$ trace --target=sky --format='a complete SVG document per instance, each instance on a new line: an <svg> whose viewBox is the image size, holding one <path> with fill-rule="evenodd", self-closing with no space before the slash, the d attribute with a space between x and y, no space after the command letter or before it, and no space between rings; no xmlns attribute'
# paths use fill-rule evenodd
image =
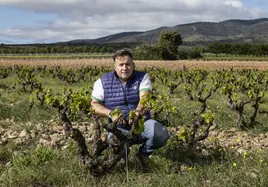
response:
<svg viewBox="0 0 268 187"><path fill-rule="evenodd" d="M218 22L230 19L254 19L268 17L268 0L0 0L0 43L11 44L49 43L54 42L68 41L78 39L93 39L121 32L136 31L143 31L155 29L164 26L170 27L181 24L201 21Z"/></svg>

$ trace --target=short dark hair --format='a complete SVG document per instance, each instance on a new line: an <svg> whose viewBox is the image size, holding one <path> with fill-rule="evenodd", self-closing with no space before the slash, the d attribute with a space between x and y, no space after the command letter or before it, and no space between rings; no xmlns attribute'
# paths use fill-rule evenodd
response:
<svg viewBox="0 0 268 187"><path fill-rule="evenodd" d="M117 50L113 56L113 60L115 63L116 58L120 56L128 56L132 58L133 60L133 56L131 51L129 50L131 49L123 48L125 49Z"/></svg>

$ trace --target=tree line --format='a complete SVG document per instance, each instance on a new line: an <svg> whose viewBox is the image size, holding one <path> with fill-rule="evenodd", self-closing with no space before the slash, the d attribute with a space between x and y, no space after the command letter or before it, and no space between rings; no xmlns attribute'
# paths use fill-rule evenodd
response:
<svg viewBox="0 0 268 187"><path fill-rule="evenodd" d="M183 42L181 36L178 32L174 31L162 31L159 37L157 42L152 44L145 44L136 46L132 46L134 54L136 60L167 60L190 59L195 59L202 58L202 53L212 53L218 55L218 54L233 55L243 55L262 56L266 56L268 53L268 45L259 45L247 44L243 43L239 44L222 43L216 42L211 44L206 47L200 48L180 48ZM67 44L46 45L34 46L10 46L2 44L0 46L0 54L6 55L9 54L55 54L60 53L64 54L73 53L112 53L116 51L119 47L113 46L92 44L84 45L71 45Z"/></svg>
<svg viewBox="0 0 268 187"><path fill-rule="evenodd" d="M131 47L135 55L135 60L174 60L181 59L200 58L201 56L200 51L194 49L184 50L179 50L179 46L182 44L182 40L181 36L178 32L174 31L162 31L158 39L157 43L149 44L145 44ZM118 47L101 45L91 45L77 46L66 44L62 44L42 46L8 46L2 44L0 47L0 54L40 54L75 53L111 53L115 52ZM126 47L126 43L121 44Z"/></svg>
<svg viewBox="0 0 268 187"><path fill-rule="evenodd" d="M16 47L12 46L1 45L0 48L0 54L46 54L65 53L111 53L115 52L115 48L110 46L89 45L81 46L75 46L60 44L58 45L44 46L40 47L24 46L21 47L17 46Z"/></svg>
<svg viewBox="0 0 268 187"><path fill-rule="evenodd" d="M220 43L216 42L218 43L213 43L209 45L205 51L209 53L213 53L217 55L219 54L242 55L263 56L264 56L268 54L268 45L263 45L265 44L260 45L244 44L245 43L237 44Z"/></svg>

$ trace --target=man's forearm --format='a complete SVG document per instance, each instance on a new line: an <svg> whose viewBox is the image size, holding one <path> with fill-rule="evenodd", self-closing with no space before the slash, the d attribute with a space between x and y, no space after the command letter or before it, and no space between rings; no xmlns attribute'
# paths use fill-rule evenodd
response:
<svg viewBox="0 0 268 187"><path fill-rule="evenodd" d="M110 114L111 110L105 107L101 104L97 102L91 102L92 107L97 115L107 117L109 117L109 112Z"/></svg>
<svg viewBox="0 0 268 187"><path fill-rule="evenodd" d="M144 110L144 106L141 104L141 100L138 104L136 108L137 109L135 110L141 114L142 114ZM140 93L140 100L143 98L141 97L143 97L150 94L150 92L148 91L143 91L141 92Z"/></svg>
<svg viewBox="0 0 268 187"><path fill-rule="evenodd" d="M139 103L137 107L136 106L136 111L140 113L140 114L143 113L144 107Z"/></svg>

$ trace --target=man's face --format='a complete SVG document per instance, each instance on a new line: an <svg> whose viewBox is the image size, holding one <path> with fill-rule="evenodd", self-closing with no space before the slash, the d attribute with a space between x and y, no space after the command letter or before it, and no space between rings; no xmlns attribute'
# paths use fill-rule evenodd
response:
<svg viewBox="0 0 268 187"><path fill-rule="evenodd" d="M126 81L129 79L133 72L134 68L134 63L132 58L128 56L119 56L115 59L115 63L114 68L117 74L121 80Z"/></svg>

